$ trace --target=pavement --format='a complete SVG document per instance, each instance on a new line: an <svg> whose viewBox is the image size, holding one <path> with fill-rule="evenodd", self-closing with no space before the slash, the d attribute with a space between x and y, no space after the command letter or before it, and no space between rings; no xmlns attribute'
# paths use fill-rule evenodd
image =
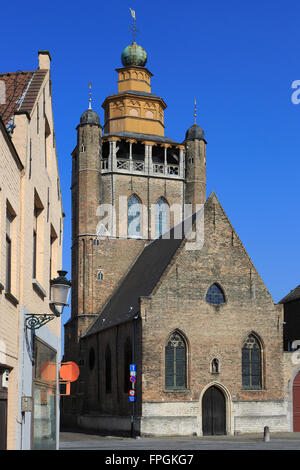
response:
<svg viewBox="0 0 300 470"><path fill-rule="evenodd" d="M263 433L251 434L245 434L234 436L215 436L193 437L139 437L135 439L126 437L104 436L79 432L60 432L60 450L103 450L107 451L154 450L160 450L164 451L169 450L184 451L189 450L193 451L212 450L300 450L300 433L270 433L270 442L264 442Z"/></svg>

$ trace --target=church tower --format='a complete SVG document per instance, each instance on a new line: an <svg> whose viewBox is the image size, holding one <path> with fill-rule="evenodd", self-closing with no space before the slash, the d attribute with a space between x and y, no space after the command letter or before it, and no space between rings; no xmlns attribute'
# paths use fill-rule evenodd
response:
<svg viewBox="0 0 300 470"><path fill-rule="evenodd" d="M162 98L152 92L151 84L152 74L146 67L147 52L134 41L124 49L121 56L122 67L115 69L118 75L117 92L106 97L102 105L104 112L104 124L100 126L100 117L91 107L82 114L77 130L77 144L72 154L72 298L71 317L65 325L65 361L74 361L82 367L84 354L80 349L80 339L87 331L146 245L183 219L185 203L196 205L205 202L205 142L203 130L195 124L187 131L185 142L178 142L165 135L164 112L167 106ZM74 384L71 395L80 401L80 383Z"/></svg>
<svg viewBox="0 0 300 470"><path fill-rule="evenodd" d="M204 131L196 123L196 102L194 115L195 123L187 130L185 138L186 154L185 165L186 163L185 184L186 188L185 195L185 204L192 204L193 211L195 211L197 205L204 204L206 200L206 145L207 143L204 137Z"/></svg>

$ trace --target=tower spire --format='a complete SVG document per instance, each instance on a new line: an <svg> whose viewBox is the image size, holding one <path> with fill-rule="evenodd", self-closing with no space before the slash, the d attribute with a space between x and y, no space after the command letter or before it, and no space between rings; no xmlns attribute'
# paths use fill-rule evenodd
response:
<svg viewBox="0 0 300 470"><path fill-rule="evenodd" d="M194 106L194 124L196 124L197 112L197 108L196 99L195 97Z"/></svg>
<svg viewBox="0 0 300 470"><path fill-rule="evenodd" d="M89 109L92 109L91 102L91 93L92 95L91 90L92 83L90 81L89 83L89 91L90 89L89 94Z"/></svg>

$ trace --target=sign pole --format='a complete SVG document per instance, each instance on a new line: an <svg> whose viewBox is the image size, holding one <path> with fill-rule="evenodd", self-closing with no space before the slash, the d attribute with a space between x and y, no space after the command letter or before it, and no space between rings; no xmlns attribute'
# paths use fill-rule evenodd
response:
<svg viewBox="0 0 300 470"><path fill-rule="evenodd" d="M135 357L135 321L133 318L132 325L132 364L130 367L130 374L132 378L132 373L136 374ZM132 398L132 406L131 427L131 438L135 438L134 420L135 416L135 394ZM132 390L134 390L135 386L135 381L131 381L132 386Z"/></svg>

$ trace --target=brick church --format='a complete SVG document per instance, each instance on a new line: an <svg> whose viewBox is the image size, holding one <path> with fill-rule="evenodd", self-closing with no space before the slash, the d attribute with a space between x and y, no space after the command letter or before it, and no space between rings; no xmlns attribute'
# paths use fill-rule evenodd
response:
<svg viewBox="0 0 300 470"><path fill-rule="evenodd" d="M272 431L292 431L295 424L293 408L294 380L300 369L283 348L283 304L275 304L214 192L206 197L206 141L204 132L196 122L187 129L183 143L165 136L164 112L166 105L162 98L151 91L152 73L146 68L147 52L134 41L121 53L122 67L116 69L118 76L118 90L103 101L104 124L91 106L82 114L77 129L77 144L72 154L72 300L71 317L65 325L65 346L64 361L75 361L80 367L80 378L71 386L71 395L63 399L62 423L67 427L71 426L103 433L131 433L145 435L222 435L243 432L262 432L265 425ZM135 371L130 377L130 365L135 365Z"/></svg>

